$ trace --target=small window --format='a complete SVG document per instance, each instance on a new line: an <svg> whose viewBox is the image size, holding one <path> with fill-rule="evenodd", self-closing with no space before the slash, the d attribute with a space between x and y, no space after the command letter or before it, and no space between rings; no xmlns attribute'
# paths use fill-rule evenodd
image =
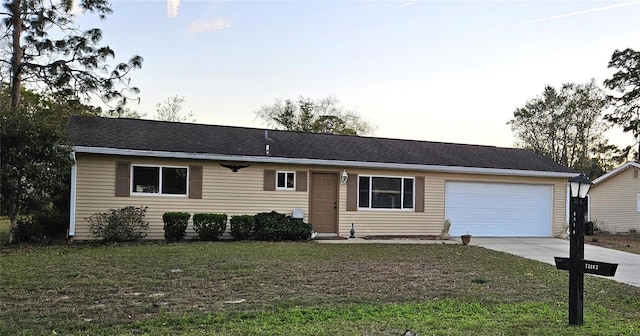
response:
<svg viewBox="0 0 640 336"><path fill-rule="evenodd" d="M150 166L134 166L132 168L132 193L137 194L148 194L183 195L187 194L188 169L185 167L172 167Z"/></svg>
<svg viewBox="0 0 640 336"><path fill-rule="evenodd" d="M277 172L276 177L276 189L279 190L295 190L295 172Z"/></svg>
<svg viewBox="0 0 640 336"><path fill-rule="evenodd" d="M414 178L390 177L360 176L359 181L358 204L360 208L381 209L414 209Z"/></svg>

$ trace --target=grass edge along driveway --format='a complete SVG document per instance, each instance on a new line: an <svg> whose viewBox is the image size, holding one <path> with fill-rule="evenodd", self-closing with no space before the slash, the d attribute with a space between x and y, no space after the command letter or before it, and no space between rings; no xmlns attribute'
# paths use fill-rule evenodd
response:
<svg viewBox="0 0 640 336"><path fill-rule="evenodd" d="M421 335L508 335L519 334L552 335L630 335L640 333L640 289L605 279L587 276L585 283L585 326L578 328L567 326L567 274L549 265L472 246L446 245L332 245L309 243L203 243L153 243L136 244L18 247L0 249L0 333L10 335L49 335L54 332L61 335L124 335L133 334L166 335L399 335L406 329L414 329Z"/></svg>

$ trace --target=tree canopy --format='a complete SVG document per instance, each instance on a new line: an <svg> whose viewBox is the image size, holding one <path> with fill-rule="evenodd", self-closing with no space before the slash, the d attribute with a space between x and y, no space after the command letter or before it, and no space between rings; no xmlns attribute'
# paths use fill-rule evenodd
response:
<svg viewBox="0 0 640 336"><path fill-rule="evenodd" d="M609 95L608 98L613 104L614 109L612 113L605 114L604 118L613 124L621 126L624 132L628 132L632 133L638 144L637 160L640 160L640 52L629 48L623 50L615 50L607 67L617 69L610 79L604 81L605 87L615 91L617 95Z"/></svg>
<svg viewBox="0 0 640 336"><path fill-rule="evenodd" d="M100 113L99 109L87 106L73 100L57 99L53 97L45 97L28 90L21 91L22 101L17 111L10 108L9 90L0 93L0 118L2 125L0 132L0 196L3 209L9 217L13 228L19 216L40 210L68 192L68 179L64 177L69 174L69 169L71 164L70 149L65 140L66 127L70 114L85 114L96 115Z"/></svg>
<svg viewBox="0 0 640 336"><path fill-rule="evenodd" d="M375 130L375 126L366 121L354 110L347 110L341 106L337 98L333 96L329 96L318 100L314 100L300 96L297 101L277 99L274 104L262 106L254 113L270 126L275 128L293 131L316 133L323 133L353 135L363 135L372 134Z"/></svg>
<svg viewBox="0 0 640 336"><path fill-rule="evenodd" d="M517 146L525 148L548 157L558 163L583 172L593 179L620 162L620 154L616 147L609 145L603 135L606 125L602 119L602 115L607 105L603 90L593 81L582 84L568 83L564 84L558 89L547 85L541 94L530 100L522 107L516 109L513 114L513 119L508 122L515 134Z"/></svg>
<svg viewBox="0 0 640 336"><path fill-rule="evenodd" d="M2 77L7 77L11 88L10 108L16 112L20 104L23 85L33 90L61 96L88 99L95 95L107 103L116 102L117 106L122 106L126 101L129 93L136 94L140 90L130 85L129 71L141 67L142 60L141 56L134 56L127 62L120 63L111 68L106 63L115 56L115 52L108 46L99 46L103 31L95 28L83 31L75 24L72 10L75 3L84 12L94 13L103 19L112 12L108 0L65 0L55 1L33 0L3 0L2 23L6 29L0 37L2 44L8 47L7 53L9 60L2 58L0 62L3 64Z"/></svg>
<svg viewBox="0 0 640 336"><path fill-rule="evenodd" d="M141 67L142 60L141 56L134 56L126 62L110 66L109 61L115 58L115 52L108 46L101 46L102 30L93 28L84 31L75 23L74 6L85 13L94 13L103 19L112 12L108 0L2 0L0 43L0 115L2 123L1 134L1 198L3 209L10 217L12 234L19 216L31 214L55 203L68 192L68 180L71 162L70 149L65 140L67 122L71 114L100 114L102 109L84 105L94 96L109 104L115 103L111 110L121 109L131 94L137 94L139 90L130 85L130 71Z"/></svg>

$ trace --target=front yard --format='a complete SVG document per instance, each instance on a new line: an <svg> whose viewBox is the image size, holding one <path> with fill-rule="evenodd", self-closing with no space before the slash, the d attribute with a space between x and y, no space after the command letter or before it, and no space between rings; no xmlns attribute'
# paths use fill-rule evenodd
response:
<svg viewBox="0 0 640 336"><path fill-rule="evenodd" d="M172 244L161 243L26 247L5 247L0 250L0 335L127 335L134 334L167 335L400 335L407 329L416 330L419 335L519 335L523 334L572 335L628 335L640 333L640 289L601 278L587 276L585 283L585 324L581 329L567 326L567 272L556 270L553 266L472 246L445 245L338 245L307 243L198 243Z"/></svg>

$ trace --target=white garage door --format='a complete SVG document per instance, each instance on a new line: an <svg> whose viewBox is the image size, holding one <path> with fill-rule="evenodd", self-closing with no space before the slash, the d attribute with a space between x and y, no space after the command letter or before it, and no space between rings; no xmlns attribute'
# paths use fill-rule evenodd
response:
<svg viewBox="0 0 640 336"><path fill-rule="evenodd" d="M550 237L552 233L552 187L545 185L508 184L496 183L453 182L447 182L445 186L445 215L452 223L450 230L451 236L457 236L468 232L475 236L498 237Z"/></svg>

